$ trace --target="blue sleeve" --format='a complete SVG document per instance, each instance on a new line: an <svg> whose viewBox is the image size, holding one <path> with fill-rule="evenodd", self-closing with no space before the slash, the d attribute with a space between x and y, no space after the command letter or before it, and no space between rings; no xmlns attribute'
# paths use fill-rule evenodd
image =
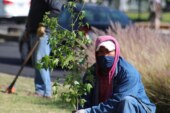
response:
<svg viewBox="0 0 170 113"><path fill-rule="evenodd" d="M111 98L106 101L101 103L96 106L93 106L90 108L85 109L87 113L111 113L116 112L117 109L116 108L118 107L118 103L126 96L132 95L135 96L137 95L138 89L139 75L135 73L136 74L123 74L123 76L119 78L117 86L114 89L112 98Z"/></svg>

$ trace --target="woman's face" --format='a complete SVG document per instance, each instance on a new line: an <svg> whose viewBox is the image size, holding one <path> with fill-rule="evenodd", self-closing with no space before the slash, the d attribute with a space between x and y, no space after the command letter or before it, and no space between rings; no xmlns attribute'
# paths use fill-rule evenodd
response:
<svg viewBox="0 0 170 113"><path fill-rule="evenodd" d="M114 58L115 54L115 50L111 51L110 51L103 46L102 45L96 53L97 56L113 56Z"/></svg>

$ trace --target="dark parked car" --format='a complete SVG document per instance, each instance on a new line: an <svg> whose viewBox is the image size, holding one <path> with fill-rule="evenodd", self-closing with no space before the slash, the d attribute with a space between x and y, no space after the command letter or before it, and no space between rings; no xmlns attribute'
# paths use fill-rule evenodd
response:
<svg viewBox="0 0 170 113"><path fill-rule="evenodd" d="M74 13L78 14L82 8L83 7L84 12L85 10L85 18L82 20L84 24L87 23L89 24L89 27L84 26L81 30L84 30L89 38L95 38L92 36L94 36L93 32L91 28L92 27L96 27L94 28L100 29L104 31L111 25L111 22L115 23L119 23L123 28L132 24L132 22L128 17L127 15L122 12L111 8L98 5L94 4L86 4L85 3L84 8L82 4L77 4L77 5L74 9ZM72 21L71 19L71 15L68 10L67 8L64 8L60 14L59 17L59 24L63 27L69 30L71 29L71 25ZM22 43L22 46L21 43L23 41L20 41L20 47L21 59L24 60L27 55L28 51L29 51L29 47L27 43L27 42ZM78 20L75 24L74 29L79 29L78 26Z"/></svg>
<svg viewBox="0 0 170 113"><path fill-rule="evenodd" d="M87 23L91 26L89 27L95 27L102 30L106 30L111 24L111 22L115 23L119 23L123 28L132 24L132 22L125 13L122 12L118 10L116 10L112 8L107 7L95 4L90 4L88 3L83 6L82 4L77 4L77 5L74 9L74 14L75 12L78 16L78 13L81 11L82 7L85 12L85 18L83 19L83 23ZM71 24L72 20L71 19L71 15L66 7L61 13L59 17L59 24L63 27L69 29L71 29ZM78 29L78 21L75 25L74 29Z"/></svg>

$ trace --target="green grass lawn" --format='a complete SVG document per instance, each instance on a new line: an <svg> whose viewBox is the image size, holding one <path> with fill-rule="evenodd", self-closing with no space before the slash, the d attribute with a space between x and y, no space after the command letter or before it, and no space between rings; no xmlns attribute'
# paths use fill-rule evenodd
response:
<svg viewBox="0 0 170 113"><path fill-rule="evenodd" d="M162 22L170 22L170 12L163 12L162 15ZM128 12L126 13L129 17L130 18L133 20L139 19L138 18L139 16L137 12ZM148 20L149 14L149 12L144 12L140 14L140 19L143 20Z"/></svg>
<svg viewBox="0 0 170 113"><path fill-rule="evenodd" d="M30 96L29 93L34 93L34 87L33 80L32 78L28 78L20 77L19 78L16 84L16 93L12 94L8 94L4 93L3 92L13 79L14 76L12 76L5 74L0 73L0 109L0 113L70 113L72 108L68 105L63 103L62 100L58 99L51 99L51 100L38 97ZM62 87L59 91L63 91L64 90ZM60 93L62 92L58 92Z"/></svg>

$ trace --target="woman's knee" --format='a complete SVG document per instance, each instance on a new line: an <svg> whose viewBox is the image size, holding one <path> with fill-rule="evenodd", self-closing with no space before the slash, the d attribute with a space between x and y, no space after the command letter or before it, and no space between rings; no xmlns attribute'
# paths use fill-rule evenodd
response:
<svg viewBox="0 0 170 113"><path fill-rule="evenodd" d="M134 98L130 96L127 96L125 97L120 101L118 106L117 113L134 113L135 109L135 105L136 107L135 103L136 104L135 102L135 98Z"/></svg>
<svg viewBox="0 0 170 113"><path fill-rule="evenodd" d="M137 100L133 97L131 96L127 96L123 98L120 102L122 105L122 103L125 104L131 104L136 103Z"/></svg>

